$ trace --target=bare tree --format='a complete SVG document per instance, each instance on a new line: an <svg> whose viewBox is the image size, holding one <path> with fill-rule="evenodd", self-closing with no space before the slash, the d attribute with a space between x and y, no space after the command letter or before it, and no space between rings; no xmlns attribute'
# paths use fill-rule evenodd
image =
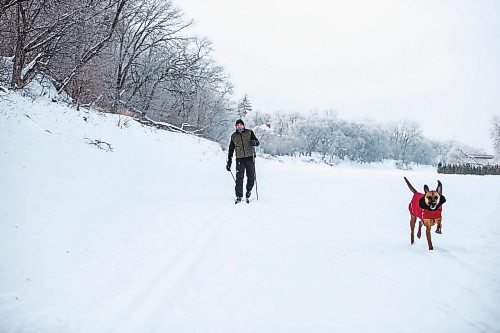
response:
<svg viewBox="0 0 500 333"><path fill-rule="evenodd" d="M129 0L110 0L103 10L110 14L111 16L110 22L106 29L105 35L92 44L76 57L76 63L69 73L65 76L58 90L59 93L63 91L68 84L83 67L93 58L99 54L102 49L108 45L119 21L123 10ZM88 0L92 3L94 1Z"/></svg>
<svg viewBox="0 0 500 333"><path fill-rule="evenodd" d="M109 40L117 23L122 9L127 0L111 0L105 1L83 0L25 0L23 1L3 1L2 6L4 12L8 10L10 14L3 16L8 21L7 25L11 28L12 52L13 60L11 80L10 84L12 88L21 88L28 84L36 74L48 69L53 59L65 53L68 47L73 48L70 42L75 40L75 36L79 35L78 27L84 22L89 20L98 21L97 18L102 18L98 25L91 30L93 35L99 36L101 30L105 30L107 34L80 54L72 53L72 58L76 60L76 65L64 78L59 90L62 91L77 71L103 48ZM102 24L105 20L110 23Z"/></svg>
<svg viewBox="0 0 500 333"><path fill-rule="evenodd" d="M57 50L61 40L67 33L71 26L77 24L75 19L83 11L93 6L92 1L82 1L76 7L74 2L69 0L63 0L58 2L47 0L30 0L28 1L17 1L15 5L15 14L12 22L15 29L15 47L11 80L11 87L16 88L21 88L31 81L34 75L46 66L51 58Z"/></svg>
<svg viewBox="0 0 500 333"><path fill-rule="evenodd" d="M234 105L231 99L232 86L223 70L211 57L211 44L206 40L187 35L186 28L193 22L184 20L181 11L174 7L172 0L0 0L0 51L2 68L8 68L10 72L1 75L1 79L16 89L24 88L38 73L46 74L56 81L58 91L67 93L76 100L78 105L93 105L108 110L124 112L136 111L155 120L168 121L180 128L187 127L217 140L225 135L229 114L234 113Z"/></svg>
<svg viewBox="0 0 500 333"><path fill-rule="evenodd" d="M143 2L143 1L130 3L130 7L126 8L127 14L118 27L115 49L116 59L115 63L116 69L115 75L116 79L112 105L115 109L118 103L127 104L134 96L138 92L138 88L144 83L144 79L150 79L150 77L143 78L143 81L131 80L131 76L133 72L134 66L149 65L145 63L140 64L141 56L147 52L151 55L156 56L155 50L161 49L163 51L171 45L173 40L181 39L182 38L178 33L188 27L192 22L183 22L181 11L174 7L171 1L154 0L154 1ZM160 71L161 75L158 78L160 82L165 76L164 71ZM128 101L121 98L124 94Z"/></svg>
<svg viewBox="0 0 500 333"><path fill-rule="evenodd" d="M181 40L174 43L179 47L173 52L165 49L163 61L164 66L160 76L156 75L157 79L144 84L142 90L146 93L141 93L148 111L156 115L154 116L178 125L187 124L201 130L205 130L218 124L225 124L225 120L216 120L220 114L225 113L229 110L229 97L232 93L232 86L228 81L227 77L222 68L215 63L209 56L211 51L210 43L204 40ZM162 93L154 94L157 90Z"/></svg>
<svg viewBox="0 0 500 333"><path fill-rule="evenodd" d="M12 7L16 6L19 3L23 2L27 2L27 0L0 0L0 17L8 10Z"/></svg>

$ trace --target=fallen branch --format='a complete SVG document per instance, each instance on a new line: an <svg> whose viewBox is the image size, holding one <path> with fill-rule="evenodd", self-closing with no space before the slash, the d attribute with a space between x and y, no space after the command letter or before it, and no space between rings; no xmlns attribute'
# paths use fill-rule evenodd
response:
<svg viewBox="0 0 500 333"><path fill-rule="evenodd" d="M157 128L159 129L166 130L173 132L175 132L187 134L198 136L199 134L194 131L185 130L184 128L181 128L171 124L163 122L154 121L149 118L145 116L138 118L134 118L136 121L144 125ZM183 127L187 127L184 124Z"/></svg>
<svg viewBox="0 0 500 333"><path fill-rule="evenodd" d="M94 140L93 140L89 138L86 138L84 139L89 141L87 143L91 145L94 145L100 149L108 152L112 152L113 150L112 146L108 143L98 139Z"/></svg>

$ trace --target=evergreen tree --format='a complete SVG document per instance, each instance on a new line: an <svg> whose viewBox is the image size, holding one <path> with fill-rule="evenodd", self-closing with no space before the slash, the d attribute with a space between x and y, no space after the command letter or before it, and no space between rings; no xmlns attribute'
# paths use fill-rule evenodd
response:
<svg viewBox="0 0 500 333"><path fill-rule="evenodd" d="M252 111L252 107L247 95L246 93L242 100L238 103L237 109L237 113L240 119L241 118L245 118L245 117L248 113L248 112Z"/></svg>

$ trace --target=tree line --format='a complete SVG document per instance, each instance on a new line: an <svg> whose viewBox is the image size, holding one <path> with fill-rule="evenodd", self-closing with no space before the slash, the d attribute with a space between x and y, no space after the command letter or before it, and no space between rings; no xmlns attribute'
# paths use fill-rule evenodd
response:
<svg viewBox="0 0 500 333"><path fill-rule="evenodd" d="M364 163L379 162L385 160L396 160L398 168L409 168L411 164L437 165L439 161L445 159L454 143L442 143L429 140L424 137L418 123L410 121L402 121L391 124L383 124L350 122L339 118L335 112L326 111L308 114L292 113L267 114L255 113L251 119L252 124L256 126L256 132L261 138L262 151L274 155L288 155L311 156L316 153L325 163L334 164L346 160Z"/></svg>
<svg viewBox="0 0 500 333"><path fill-rule="evenodd" d="M40 74L50 77L59 91L68 93L78 106L91 106L115 113L135 113L159 121L169 122L178 126L200 132L207 138L218 140L227 135L227 125L234 107L231 99L232 87L224 70L211 57L212 50L210 42L189 34L188 28L193 22L184 18L181 11L169 0L56 0L0 0L0 52L4 65L1 79L13 89L22 89Z"/></svg>
<svg viewBox="0 0 500 333"><path fill-rule="evenodd" d="M334 164L342 160L370 163L389 159L396 160L399 168L408 168L412 163L421 164L453 163L452 155L455 144L432 141L424 137L418 123L406 121L391 124L359 123L342 120L332 111L316 112L307 114L291 113L268 114L254 111L247 95L237 102L233 100L233 87L224 69L213 60L210 42L188 33L192 24L170 0L0 0L0 81L14 89L22 89L41 74L53 81L59 92L67 93L78 107L83 106L123 114L131 114L157 126L167 122L178 130L197 134L226 145L236 117L245 118L248 127L254 127L261 138L263 152L275 155L317 155L327 163ZM495 117L492 138L500 156L500 120Z"/></svg>

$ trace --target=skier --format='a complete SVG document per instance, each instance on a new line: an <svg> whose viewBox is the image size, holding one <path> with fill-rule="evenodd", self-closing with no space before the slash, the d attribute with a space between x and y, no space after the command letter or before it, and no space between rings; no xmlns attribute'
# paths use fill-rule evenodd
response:
<svg viewBox="0 0 500 333"><path fill-rule="evenodd" d="M231 136L228 154L228 159L226 167L227 171L231 171L233 152L236 152L236 183L235 187L236 199L235 203L241 202L243 195L243 182L245 171L247 172L246 195L245 193L246 200L248 203L255 180L255 159L256 155L254 147L260 145L259 141L256 137L253 131L245 128L244 123L241 119L238 119L235 124L236 131Z"/></svg>

